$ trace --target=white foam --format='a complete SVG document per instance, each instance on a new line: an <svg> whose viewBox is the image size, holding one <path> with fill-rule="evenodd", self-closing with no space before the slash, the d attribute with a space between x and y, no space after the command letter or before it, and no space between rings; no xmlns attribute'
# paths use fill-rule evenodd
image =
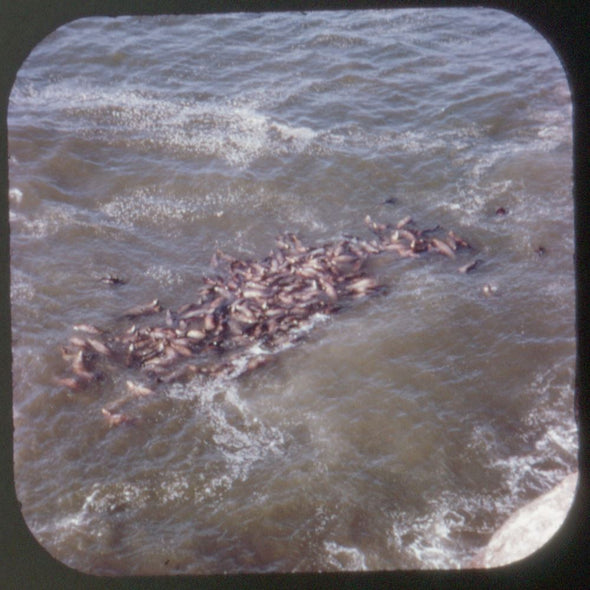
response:
<svg viewBox="0 0 590 590"><path fill-rule="evenodd" d="M135 144L157 146L185 153L214 156L223 159L232 166L245 167L258 157L269 154L296 153L304 151L317 136L317 132L308 127L290 124L261 111L258 99L252 97L223 99L215 98L204 100L171 99L165 94L137 90L133 88L97 86L77 80L75 85L66 80L37 89L27 85L17 85L10 99L21 108L31 108L43 103L45 116L48 110L58 111L53 115L56 126L61 121L76 121L67 125L75 124L79 133L88 138L99 138L108 142L115 140L130 146ZM98 119L102 125L94 125Z"/></svg>
<svg viewBox="0 0 590 590"><path fill-rule="evenodd" d="M87 212L66 203L58 203L47 201L43 201L42 207L26 212L18 211L13 208L9 208L9 220L14 232L36 239L43 239L56 234L66 227L77 226L95 228L95 224L85 217Z"/></svg>
<svg viewBox="0 0 590 590"><path fill-rule="evenodd" d="M366 563L365 556L361 550L355 547L347 547L332 541L324 541L324 547L327 553L327 562L338 570L345 571L365 571L368 569Z"/></svg>
<svg viewBox="0 0 590 590"><path fill-rule="evenodd" d="M214 439L225 456L228 476L233 480L237 479L244 480L254 463L266 457L267 455L281 453L285 443L282 431L276 427L265 425L249 413L245 404L238 396L236 387L227 387L226 394L227 402L240 412L244 423L243 429L230 423L226 410L219 404L214 404L210 407L209 414L215 427Z"/></svg>
<svg viewBox="0 0 590 590"><path fill-rule="evenodd" d="M146 187L138 187L129 194L121 194L104 204L100 206L100 210L119 225L123 227L131 227L136 224L150 223L157 225L165 221L174 221L172 222L195 220L202 216L201 207L198 201L185 198L179 195L174 198L169 198Z"/></svg>
<svg viewBox="0 0 590 590"><path fill-rule="evenodd" d="M434 503L430 503L431 510L426 514L412 519L408 522L405 518L402 522L396 519L391 526L389 537L389 542L396 550L412 559L418 568L439 569L458 568L461 564L461 559L452 543L448 540L451 529L457 519L458 514L455 509L462 504L462 499L442 496Z"/></svg>
<svg viewBox="0 0 590 590"><path fill-rule="evenodd" d="M10 293L12 304L20 304L32 301L35 296L35 290L33 281L22 272L17 269L12 269L11 276Z"/></svg>
<svg viewBox="0 0 590 590"><path fill-rule="evenodd" d="M178 501L183 502L188 498L190 490L190 484L186 476L176 473L167 474L165 481L161 482L161 492L158 500L164 505Z"/></svg>
<svg viewBox="0 0 590 590"><path fill-rule="evenodd" d="M551 151L555 149L562 143L570 143L572 136L572 106L570 101L561 111L543 110L535 111L531 114L535 119L539 120L541 124L537 133L538 141L534 144L545 151Z"/></svg>
<svg viewBox="0 0 590 590"><path fill-rule="evenodd" d="M89 494L86 497L82 509L82 513L105 513L117 511L124 505L130 505L136 508L141 508L147 506L149 495L145 492L150 488L125 481L105 484L99 483L94 483Z"/></svg>
<svg viewBox="0 0 590 590"><path fill-rule="evenodd" d="M81 535L87 534L88 520L87 514L83 511L73 513L58 517L48 522L43 523L39 522L30 522L30 527L34 534L39 536L41 541L46 538L48 546L50 541L53 548L59 547L60 543L66 543L75 536L79 547L81 543ZM101 530L95 530L93 534L99 537L103 534Z"/></svg>
<svg viewBox="0 0 590 590"><path fill-rule="evenodd" d="M24 234L37 239L43 239L56 233L61 225L65 222L67 218L63 218L60 220L55 219L55 215L50 212L49 215L38 218L31 218L26 214L18 212L11 208L9 211L9 222L13 229L17 228L20 233Z"/></svg>
<svg viewBox="0 0 590 590"><path fill-rule="evenodd" d="M572 415L569 421L563 419L563 405L573 402L572 388L559 384L564 375L556 376L565 367L553 366L539 371L523 395L534 395L538 401L535 411L528 414L525 420L530 431L537 434L537 439L526 453L507 456L502 453L503 443L491 423L474 425L470 446L473 452L489 458L485 468L496 475L497 484L493 493L485 488L464 494L450 491L428 500L428 507L418 518L402 513L394 514L389 536L391 546L404 555L413 559L416 568L461 568L473 558L473 550L468 541L461 540L462 532L475 533L483 537L493 534L504 520L526 501L546 492L559 483L565 475L574 469L577 450L577 430ZM552 531L562 523L554 522Z"/></svg>
<svg viewBox="0 0 590 590"><path fill-rule="evenodd" d="M265 460L269 455L281 455L284 451L285 441L283 433L279 428L262 423L257 416L252 413L246 401L239 396L239 386L229 377L211 379L203 383L198 378L183 386L176 384L170 387L168 396L196 400L195 412L206 418L207 424L214 429L212 437L218 451L223 458L224 465L220 473L209 478L195 494L195 499L199 501L215 496L230 489L235 481L246 479L252 467L259 461Z"/></svg>
<svg viewBox="0 0 590 590"><path fill-rule="evenodd" d="M57 549L63 542L71 551L71 543L75 542L79 550L85 551L109 531L109 521L102 516L130 509L141 509L157 505L164 506L180 502L185 503L192 499L189 482L185 475L174 472L162 474L161 480L156 482L152 479L140 481L96 482L91 485L79 509L43 522L30 522L31 528L41 539L47 538L48 544Z"/></svg>
<svg viewBox="0 0 590 590"><path fill-rule="evenodd" d="M9 189L9 194L8 192L9 200L12 202L16 204L21 204L23 197L23 192L18 188L14 187L14 188Z"/></svg>
<svg viewBox="0 0 590 590"><path fill-rule="evenodd" d="M106 216L103 223L125 229L131 229L137 225L142 226L167 227L168 232L181 233L183 224L208 223L213 217L220 218L229 213L232 222L236 211L247 209L250 213L260 210L263 216L270 206L276 210L279 216L278 227L282 224L291 229L297 225L315 231L327 230L314 206L300 206L300 200L296 195L280 192L269 192L267 187L259 186L254 189L247 184L234 187L201 186L192 194L185 194L173 188L169 194L154 186L137 187L131 192L118 194L99 206L99 210ZM251 227L235 227L230 236L221 236L230 248L238 247L241 251L253 255L257 255L252 249Z"/></svg>
<svg viewBox="0 0 590 590"><path fill-rule="evenodd" d="M182 285L186 279L183 274L179 272L175 272L167 266L163 265L151 265L144 271L146 276L148 276L159 282L162 286L169 287L174 287Z"/></svg>

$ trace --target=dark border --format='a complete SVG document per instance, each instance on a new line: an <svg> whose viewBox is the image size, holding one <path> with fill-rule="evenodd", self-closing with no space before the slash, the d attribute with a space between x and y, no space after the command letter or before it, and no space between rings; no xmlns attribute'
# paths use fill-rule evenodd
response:
<svg viewBox="0 0 590 590"><path fill-rule="evenodd" d="M588 270L590 265L590 5L587 0L515 0L445 1L281 0L276 1L184 0L0 0L0 225L0 461L3 476L0 480L0 586L8 590L36 589L169 588L253 588L413 588L590 588L590 513L588 481L590 398L590 318ZM81 573L58 562L39 545L26 526L15 494L12 464L13 452L9 254L7 129L8 98L18 70L30 52L46 35L67 22L89 16L188 14L222 12L429 7L481 6L506 10L528 22L551 44L566 70L574 104L574 170L577 357L576 368L576 400L580 429L579 464L580 483L574 504L564 524L554 538L533 556L509 566L487 570L401 571L361 573L231 575L103 578Z"/></svg>

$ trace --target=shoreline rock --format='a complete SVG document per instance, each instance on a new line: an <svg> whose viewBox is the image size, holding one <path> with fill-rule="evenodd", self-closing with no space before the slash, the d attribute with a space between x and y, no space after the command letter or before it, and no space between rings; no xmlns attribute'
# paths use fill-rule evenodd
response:
<svg viewBox="0 0 590 590"><path fill-rule="evenodd" d="M480 550L468 564L469 568L490 568L509 564L529 556L549 541L562 525L573 502L578 482L578 473L574 472L567 476L554 488L514 512L492 536L487 546Z"/></svg>

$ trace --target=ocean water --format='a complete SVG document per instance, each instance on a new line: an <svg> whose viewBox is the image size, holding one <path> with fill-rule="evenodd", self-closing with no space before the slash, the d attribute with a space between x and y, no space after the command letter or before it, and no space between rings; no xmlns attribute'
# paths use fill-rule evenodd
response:
<svg viewBox="0 0 590 590"><path fill-rule="evenodd" d="M100 18L83 19L59 28L35 48L20 70L8 105L15 488L28 526L49 553L75 569L102 575L243 572L288 572L463 567L514 510L548 490L576 468L577 433L573 410L574 302L571 99L565 73L548 43L525 23L504 12L473 8L344 12ZM104 379L76 392L60 383L68 367L61 352L81 322L115 333L130 328L123 311L156 299L168 310L193 302L205 278L221 273L210 262L217 249L239 260L264 260L280 234L293 231L306 246L337 242L347 236L373 239L364 217L392 225L410 215L416 228L451 230L471 244L451 258L430 253L410 259L383 252L366 269L385 288L349 302L336 314L315 314L281 346L267 353L268 364L246 373L158 384L133 367L111 367ZM132 399L124 406L131 422L112 427L100 410L125 394L127 380L154 388L153 394ZM471 273L457 271L475 260L482 261Z"/></svg>

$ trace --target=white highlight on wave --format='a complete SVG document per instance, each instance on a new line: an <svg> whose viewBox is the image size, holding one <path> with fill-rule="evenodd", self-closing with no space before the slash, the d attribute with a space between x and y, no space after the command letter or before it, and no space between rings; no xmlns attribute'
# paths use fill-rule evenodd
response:
<svg viewBox="0 0 590 590"><path fill-rule="evenodd" d="M26 214L10 209L9 214L9 221L13 231L16 229L20 233L24 234L37 239L43 239L58 232L60 228L63 224L69 224L71 220L70 216L62 209L56 206L50 208L42 218L32 218Z"/></svg>
<svg viewBox="0 0 590 590"><path fill-rule="evenodd" d="M388 545L403 554L413 562L413 567L420 569L454 569L462 567L472 555L465 547L461 547L461 542L453 540L453 533L472 529L467 519L476 512L493 512L496 504L488 494L477 497L458 495L449 491L429 502L429 510L423 514L408 520L407 515L401 515L393 521L388 537Z"/></svg>
<svg viewBox="0 0 590 590"><path fill-rule="evenodd" d="M33 521L28 524L43 545L50 546L59 551L61 545L68 547L68 552L71 552L71 544L74 539L78 549L87 552L95 548L100 550L101 539L112 533L113 520L105 517L129 510L149 508L156 503L160 505L170 505L178 502L183 503L190 499L190 483L186 476L173 472L166 472L158 483L152 479L137 483L125 481L113 482L94 482L89 488L80 508L68 514L61 514L47 521Z"/></svg>
<svg viewBox="0 0 590 590"><path fill-rule="evenodd" d="M338 570L345 571L366 571L368 568L366 564L365 556L362 551L354 547L346 547L335 542L331 541L324 541L323 545L326 552L326 560L328 564Z"/></svg>
<svg viewBox="0 0 590 590"><path fill-rule="evenodd" d="M192 194L168 194L156 187L140 186L127 193L118 194L100 206L100 210L118 226L131 229L136 225L150 225L158 227L166 223L172 230L181 224L192 224L222 217L232 208L236 206L252 209L264 206L266 201L277 197L265 193L263 188L256 191L248 191L246 187L238 187L234 189L225 188L218 191L204 192L201 186Z"/></svg>
<svg viewBox="0 0 590 590"><path fill-rule="evenodd" d="M119 195L100 206L100 210L120 226L131 228L135 225L150 222L155 225L160 224L165 221L180 222L198 217L198 210L199 204L188 199L177 196L169 198L145 187L138 187L129 194Z"/></svg>
<svg viewBox="0 0 590 590"><path fill-rule="evenodd" d="M17 269L13 269L11 274L10 295L12 304L20 304L32 301L35 297L36 293L33 281L23 272Z"/></svg>
<svg viewBox="0 0 590 590"><path fill-rule="evenodd" d="M121 141L128 146L152 146L177 152L219 157L232 166L247 167L256 157L303 152L318 134L309 127L292 125L260 110L262 106L256 98L230 99L211 98L202 101L170 98L165 94L123 87L107 88L64 81L37 89L29 85L24 89L16 88L11 99L22 109L36 109L42 103L45 118L48 110L53 111L52 120L58 131L73 131L90 139L98 138L108 143Z"/></svg>
<svg viewBox="0 0 590 590"><path fill-rule="evenodd" d="M256 344L245 350L240 358L235 362L233 371L226 376L210 379L204 382L197 378L186 384L172 384L167 391L168 398L195 401L195 412L205 417L208 424L214 428L213 439L225 462L223 472L207 481L203 481L203 487L195 492L195 501L200 502L212 497L216 497L230 489L235 481L245 481L251 469L257 462L262 461L273 455L282 455L285 451L286 439L280 427L267 425L254 414L246 401L239 396L239 386L234 380L245 371L249 360L262 356L277 354L293 346L293 342L289 341L270 353ZM296 331L295 336L300 337L312 330L315 325L325 322L329 317L318 312Z"/></svg>
<svg viewBox="0 0 590 590"><path fill-rule="evenodd" d="M254 464L272 454L282 454L285 442L283 434L279 428L266 425L253 415L245 401L240 398L237 384L229 378L216 378L203 383L196 379L186 385L175 384L170 387L167 394L170 398L195 400L195 412L204 417L214 431L212 437L218 451L223 458L225 465L220 473L209 479L204 478L202 488L195 490L195 501L200 502L212 497L218 498L220 494L230 489L236 480L245 480Z"/></svg>
<svg viewBox="0 0 590 590"><path fill-rule="evenodd" d="M9 193L8 194L9 198L9 202L19 205L22 203L23 197L23 192L18 188L14 187L9 189Z"/></svg>
<svg viewBox="0 0 590 590"><path fill-rule="evenodd" d="M168 287L175 287L183 285L185 281L185 276L181 273L177 271L174 271L167 266L160 264L154 264L147 267L145 271L145 275L155 280L162 285Z"/></svg>
<svg viewBox="0 0 590 590"><path fill-rule="evenodd" d="M164 472L157 482L153 478L127 481L122 473L118 482L95 482L91 484L79 510L67 515L58 517L49 523L35 525L35 531L42 537L47 534L66 544L73 533L100 538L108 529L108 522L100 519L100 515L113 514L122 511L151 508L155 505L162 506L191 503L198 505L211 500L217 501L230 490L236 481L244 481L255 464L273 455L281 455L285 449L285 438L280 428L266 425L251 411L247 402L240 397L238 384L232 379L243 371L249 359L265 352L258 346L253 346L244 355L241 363L237 363L234 373L226 377L210 379L204 383L197 378L185 385L178 383L171 385L166 392L167 396L174 399L194 401L194 412L205 417L207 423L214 428L213 440L224 461L221 471L212 477L202 474L196 483L183 473L175 471ZM324 320L322 314L317 314L316 322ZM311 330L312 323L301 330Z"/></svg>
<svg viewBox="0 0 590 590"><path fill-rule="evenodd" d="M437 568L442 569L465 567L473 557L473 547L461 541L461 533L475 533L481 536L492 535L502 522L525 502L550 490L574 469L575 456L577 449L577 433L572 411L571 422L560 422L561 411L554 406L573 401L572 389L555 383L555 374L564 367L554 366L539 372L530 385L531 394L538 398L537 410L527 417L527 426L542 433L528 453L500 458L494 448L500 444L492 426L484 424L474 427L471 446L482 449L482 454L491 458L486 468L497 474L498 485L507 493L492 492L482 489L476 493L459 494L450 491L428 501L429 509L421 516L408 520L407 515L393 515L394 521L389 532L389 544L398 551L412 558L417 568ZM549 458L551 463L543 467L542 463L545 458ZM560 398L551 404L546 400ZM556 523L556 528L562 523Z"/></svg>

